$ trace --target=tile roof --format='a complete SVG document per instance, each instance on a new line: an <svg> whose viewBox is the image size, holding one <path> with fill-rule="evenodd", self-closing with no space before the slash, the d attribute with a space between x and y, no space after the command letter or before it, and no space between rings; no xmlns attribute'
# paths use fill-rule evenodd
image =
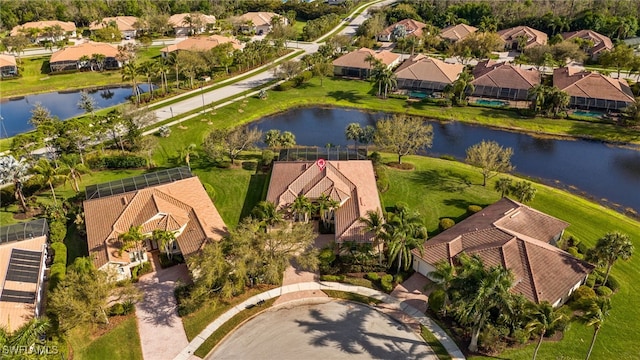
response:
<svg viewBox="0 0 640 360"><path fill-rule="evenodd" d="M127 258L123 258L117 253L120 246L118 235L127 232L131 226L143 226L143 233L149 233L156 229L176 231L182 229L176 240L183 255L188 256L198 251L210 239L219 240L226 231L226 226L197 177L191 177L169 183L116 195L87 200L84 203L89 251L98 269L109 262L129 263Z"/></svg>
<svg viewBox="0 0 640 360"><path fill-rule="evenodd" d="M464 65L460 64L450 64L435 58L432 58L421 54L417 54L404 61L395 71L398 79L406 79L430 81L449 84L456 80L458 76L464 69Z"/></svg>
<svg viewBox="0 0 640 360"><path fill-rule="evenodd" d="M113 21L119 31L129 31L136 30L134 24L139 21L139 18L132 16L117 16L115 17L108 17L104 18L100 21L96 21L90 24L89 30L95 30L104 28L108 26Z"/></svg>
<svg viewBox="0 0 640 360"><path fill-rule="evenodd" d="M54 20L49 20L45 21L28 22L24 24L13 27L10 33L11 36L15 36L20 34L20 30L22 29L37 28L42 30L48 27L52 27L58 25L66 32L72 32L76 31L76 25L72 22L66 22Z"/></svg>
<svg viewBox="0 0 640 360"><path fill-rule="evenodd" d="M515 282L512 291L522 294L530 300L536 302L548 301L553 304L565 296L573 286L583 280L593 267L551 244L555 236L561 233L569 224L512 200L506 197L423 243L423 255L414 249L413 254L432 264L442 261L454 262L456 256L463 252L470 255L477 254L486 266L502 266L513 271Z"/></svg>
<svg viewBox="0 0 640 360"><path fill-rule="evenodd" d="M615 79L596 72L581 71L580 69L573 67L554 68L553 79L553 85L566 92L571 96L629 102L634 102L634 96L629 86L626 81Z"/></svg>
<svg viewBox="0 0 640 360"><path fill-rule="evenodd" d="M214 35L206 37L191 37L175 44L170 45L161 49L160 51L168 53L179 50L196 51L208 51L215 47L225 43L231 43L234 49L241 49L242 46L238 40L220 35Z"/></svg>
<svg viewBox="0 0 640 360"><path fill-rule="evenodd" d="M562 33L562 37L566 40L570 40L580 38L593 41L594 45L589 51L592 54L596 54L602 51L607 50L613 50L613 44L610 38L606 36L596 32L592 30L580 30L578 31L568 32Z"/></svg>
<svg viewBox="0 0 640 360"><path fill-rule="evenodd" d="M453 42L463 39L469 35L476 32L478 29L472 26L464 24L458 24L451 26L447 27L441 30L440 37Z"/></svg>
<svg viewBox="0 0 640 360"><path fill-rule="evenodd" d="M370 160L350 160L348 161L326 161L326 166L322 170L312 161L294 162L274 162L273 168L266 199L281 208L285 207L291 204L300 193L313 200L317 198L324 193L342 204L335 212L335 235L336 241L371 241L373 236L368 233L364 233L364 227L357 219L366 215L367 211L382 211L376 185L374 172Z"/></svg>
<svg viewBox="0 0 640 360"><path fill-rule="evenodd" d="M15 56L6 54L0 54L0 67L11 66L16 66L16 60Z"/></svg>
<svg viewBox="0 0 640 360"><path fill-rule="evenodd" d="M273 12L248 12L238 17L242 21L252 22L254 26L258 27L259 26L271 25L272 18L279 15Z"/></svg>
<svg viewBox="0 0 640 360"><path fill-rule="evenodd" d="M55 52L51 55L50 62L51 63L66 61L78 61L82 56L86 56L90 57L94 54L102 54L108 57L113 57L115 58L118 53L118 49L114 46L106 43L94 42L88 42L81 44L65 48Z"/></svg>
<svg viewBox="0 0 640 360"><path fill-rule="evenodd" d="M517 41L518 37L522 35L526 36L528 40L524 48L534 47L533 46L546 44L548 38L547 34L538 30L531 28L527 26L518 26L516 27L510 28L498 31L498 35L506 42L512 42Z"/></svg>
<svg viewBox="0 0 640 360"><path fill-rule="evenodd" d="M211 15L207 15L198 13L182 13L180 14L175 14L169 17L168 23L174 28L184 27L188 27L188 22L184 20L188 16L198 16L202 17L203 25L211 24L215 24L216 20L215 16Z"/></svg>
<svg viewBox="0 0 640 360"><path fill-rule="evenodd" d="M382 62L384 64L388 66L399 59L401 55L386 51L376 52L372 50L364 47L358 50L353 51L342 56L333 61L334 66L369 69L372 66L365 60L368 55L372 55Z"/></svg>
<svg viewBox="0 0 640 360"><path fill-rule="evenodd" d="M508 63L500 62L496 62L492 60L485 60L477 64L473 71L474 79L472 83L477 86L487 86L514 89L528 89L540 83L540 74L537 70L533 69L526 70Z"/></svg>
<svg viewBox="0 0 640 360"><path fill-rule="evenodd" d="M421 37L423 32L422 30L427 24L411 19L404 19L391 25L384 29L379 35L388 35L392 34L395 28L399 26L404 26L406 31L407 36Z"/></svg>

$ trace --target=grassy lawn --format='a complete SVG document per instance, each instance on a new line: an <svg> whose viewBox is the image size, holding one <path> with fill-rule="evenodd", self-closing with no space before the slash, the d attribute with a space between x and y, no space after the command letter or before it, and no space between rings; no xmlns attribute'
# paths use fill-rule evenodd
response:
<svg viewBox="0 0 640 360"><path fill-rule="evenodd" d="M244 310L233 317L222 325L208 337L198 349L194 353L194 355L204 358L225 336L233 331L237 327L247 320L257 315L267 309L271 307L277 298L271 298L273 299L266 300L263 305Z"/></svg>
<svg viewBox="0 0 640 360"><path fill-rule="evenodd" d="M438 358L440 360L449 360L452 358L444 347L434 335L425 327L421 324L421 336L425 341L432 349Z"/></svg>
<svg viewBox="0 0 640 360"><path fill-rule="evenodd" d="M74 329L69 336L68 340L72 347L74 352L73 359L84 360L100 360L123 359L134 360L138 359L142 360L142 353L140 345L140 341L135 316L131 315L112 329L97 338L90 336L91 332L90 328L82 327Z"/></svg>
<svg viewBox="0 0 640 360"><path fill-rule="evenodd" d="M94 87L124 83L120 71L114 71L94 72L88 71L80 73L56 74L54 75L49 73L49 62L50 56L37 56L39 57L22 58L23 68L20 78L5 80L2 81L2 98L61 90L69 90L90 87ZM138 54L139 61L145 61L151 59L160 55L161 46L155 46L141 50Z"/></svg>
<svg viewBox="0 0 640 360"><path fill-rule="evenodd" d="M296 19L295 23L293 24L293 28L295 29L297 34L298 34L297 38L298 40L302 40L302 33L303 29L307 22L306 20Z"/></svg>
<svg viewBox="0 0 640 360"><path fill-rule="evenodd" d="M377 299L359 294L341 291L331 290L321 290L328 296L332 298L338 299L342 299L361 303L369 305L370 304L379 304L383 301Z"/></svg>

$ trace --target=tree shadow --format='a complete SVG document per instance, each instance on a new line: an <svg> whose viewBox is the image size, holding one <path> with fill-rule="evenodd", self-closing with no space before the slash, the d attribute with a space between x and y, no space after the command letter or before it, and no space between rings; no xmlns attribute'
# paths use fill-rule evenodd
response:
<svg viewBox="0 0 640 360"><path fill-rule="evenodd" d="M50 74L51 71L50 66L50 62L49 60L45 60L42 64L40 69L40 73L43 74L47 75Z"/></svg>
<svg viewBox="0 0 640 360"><path fill-rule="evenodd" d="M410 179L416 183L425 186L429 189L453 193L461 193L471 186L472 184L467 175L460 174L449 170L428 170L426 171L414 171Z"/></svg>
<svg viewBox="0 0 640 360"><path fill-rule="evenodd" d="M464 199L445 199L442 204L449 206L453 206L462 209L467 209L469 205L473 205L470 202Z"/></svg>
<svg viewBox="0 0 640 360"><path fill-rule="evenodd" d="M251 212L258 202L262 201L264 199L266 188L269 178L268 174L252 174L250 180L247 192L239 220L241 220L251 214Z"/></svg>
<svg viewBox="0 0 640 360"><path fill-rule="evenodd" d="M337 90L335 91L331 91L327 93L327 95L333 98L337 101L343 101L341 100L347 101L351 103L360 103L364 98L363 96L359 94L356 90L342 91L344 90Z"/></svg>

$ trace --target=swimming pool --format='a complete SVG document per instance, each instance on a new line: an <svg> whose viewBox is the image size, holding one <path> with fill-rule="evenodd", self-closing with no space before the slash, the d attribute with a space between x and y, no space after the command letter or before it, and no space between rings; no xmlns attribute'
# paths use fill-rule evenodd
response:
<svg viewBox="0 0 640 360"><path fill-rule="evenodd" d="M572 115L586 117L601 119L604 115L603 113L595 111L577 110L573 112Z"/></svg>
<svg viewBox="0 0 640 360"><path fill-rule="evenodd" d="M509 105L509 102L505 101L497 100L493 100L480 99L475 101L475 103L479 105L498 106L505 106Z"/></svg>

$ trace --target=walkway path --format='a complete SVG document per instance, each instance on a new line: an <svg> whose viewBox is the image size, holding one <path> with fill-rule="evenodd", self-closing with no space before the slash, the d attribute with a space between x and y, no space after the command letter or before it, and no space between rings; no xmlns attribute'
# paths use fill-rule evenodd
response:
<svg viewBox="0 0 640 360"><path fill-rule="evenodd" d="M259 302L287 294L302 291L335 290L354 293L378 299L386 304L384 307L389 307L397 311L402 311L406 316L410 317L424 326L431 331L449 353L454 360L466 358L452 339L434 322L419 311L406 303L391 296L373 289L363 287L331 282L306 282L296 284L283 286L254 296L235 306L226 312L211 323L186 346L175 358L175 360L188 360L195 351L211 334L223 324L237 314L242 311L249 305L254 305Z"/></svg>

